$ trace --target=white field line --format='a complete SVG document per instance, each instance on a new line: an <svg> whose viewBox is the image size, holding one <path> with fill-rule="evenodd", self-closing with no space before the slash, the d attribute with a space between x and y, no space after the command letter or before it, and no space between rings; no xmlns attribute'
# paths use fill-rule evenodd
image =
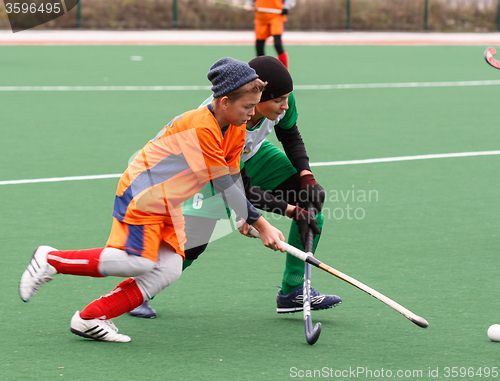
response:
<svg viewBox="0 0 500 381"><path fill-rule="evenodd" d="M210 90L211 86L0 86L0 91L8 92L23 91L44 91L53 92L62 91L60 92L69 91L187 91L206 90Z"/></svg>
<svg viewBox="0 0 500 381"><path fill-rule="evenodd" d="M410 161L430 159L452 158L461 157L486 156L491 155L500 155L500 149L495 151L466 152L459 153L437 154L420 155L396 157L367 159L359 160L340 161L324 162L310 163L310 166L329 166L348 165L361 164L384 163L389 162Z"/></svg>
<svg viewBox="0 0 500 381"><path fill-rule="evenodd" d="M295 89L306 90L324 90L359 89L382 88L414 88L437 87L454 87L479 86L500 85L500 80L486 80L482 81L467 81L445 82L416 82L394 83L384 83L362 84L349 84L327 85L298 85L294 86Z"/></svg>
<svg viewBox="0 0 500 381"><path fill-rule="evenodd" d="M461 81L439 82L414 82L392 83L353 84L338 84L316 85L294 85L295 90L331 90L354 89L389 88L417 88L440 87L454 87L483 86L500 85L500 80L483 80L481 81ZM209 86L0 86L0 92L44 91L52 92L79 91L197 91L201 90L206 91L212 88Z"/></svg>
<svg viewBox="0 0 500 381"><path fill-rule="evenodd" d="M34 183L55 182L71 181L84 180L107 179L112 178L120 178L123 174L108 174L106 175L99 175L81 176L59 177L52 178L30 179L16 180L0 181L0 185L5 185L26 184Z"/></svg>
<svg viewBox="0 0 500 381"><path fill-rule="evenodd" d="M346 165L363 164L380 163L406 161L411 161L427 159L433 159L450 158L479 156L500 155L500 150L494 151L466 152L459 153L437 154L406 156L398 157L380 158L356 160L324 162L310 163L310 166L333 166ZM6 185L27 184L34 183L55 182L102 179L116 178L120 178L122 174L109 174L105 175L76 176L66 177L47 178L35 179L13 180L0 181L0 185Z"/></svg>

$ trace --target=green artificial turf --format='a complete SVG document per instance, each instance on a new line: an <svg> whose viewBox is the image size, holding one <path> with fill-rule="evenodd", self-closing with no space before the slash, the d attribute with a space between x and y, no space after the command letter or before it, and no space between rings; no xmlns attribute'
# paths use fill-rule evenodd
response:
<svg viewBox="0 0 500 381"><path fill-rule="evenodd" d="M171 286L151 301L159 316L152 321L124 315L114 320L121 332L133 338L129 345L90 341L69 333L69 323L74 312L115 287L120 278L89 278L58 275L26 305L18 297L18 282L36 245L47 244L63 250L102 247L108 237L117 178L0 186L2 202L0 217L1 236L0 275L2 280L0 380L205 380L370 379L391 378L407 379L484 379L486 368L500 367L500 344L489 341L485 333L491 324L500 323L498 254L500 219L500 159L499 155L366 164L312 167L316 177L327 192L324 230L316 255L318 259L381 292L429 321L429 328L421 329L387 306L350 285L318 269L312 268L312 283L320 292L341 295L344 303L332 310L313 312L313 321L323 323L321 337L313 347L305 342L302 314L277 315L275 299L284 268L284 255L264 248L259 242L233 233L210 244L208 250ZM122 173L130 156L152 138L172 117L197 106L209 95L209 90L177 91L0 92L3 110L0 114L0 181ZM322 90L295 90L299 111L299 126L312 163L400 156L499 150L499 86ZM3 46L0 86L141 86L170 85L207 86L206 73L211 64L224 55L246 60L252 59L252 46ZM500 74L484 63L482 47L290 46L291 71L296 85L499 80ZM272 223L287 234L289 220L266 215ZM461 378L461 367L475 373ZM143 61L131 61L129 56L143 55Z"/></svg>

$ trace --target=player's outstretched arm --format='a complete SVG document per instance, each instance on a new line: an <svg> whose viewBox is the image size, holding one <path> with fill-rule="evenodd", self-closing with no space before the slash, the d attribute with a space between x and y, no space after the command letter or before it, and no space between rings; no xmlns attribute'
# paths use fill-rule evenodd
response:
<svg viewBox="0 0 500 381"><path fill-rule="evenodd" d="M281 128L279 124L275 126L275 132L278 139L281 143L288 158L294 167L299 173L303 170L310 170L309 160L304 143L297 125L296 122L291 128Z"/></svg>
<svg viewBox="0 0 500 381"><path fill-rule="evenodd" d="M303 245L305 245L306 233L312 228L313 233L313 237L321 232L313 215L299 206L289 204L282 200L277 199L272 195L251 184L251 180L246 171L243 167L241 174L247 198L253 206L264 211L286 216L296 221ZM247 235L246 230L244 233L242 234Z"/></svg>
<svg viewBox="0 0 500 381"><path fill-rule="evenodd" d="M247 173L245 167L243 167L240 173L244 188L245 194L247 198L253 206L259 209L281 215L287 215L287 209L290 205L288 203L282 200L278 199L271 194L253 185L250 178Z"/></svg>
<svg viewBox="0 0 500 381"><path fill-rule="evenodd" d="M299 197L299 203L304 210L311 201L318 212L322 210L325 197L325 191L316 181L310 169L309 160L303 140L295 123L291 128L287 129L282 128L278 125L274 128L278 139L282 144L285 152L290 161L300 175L301 185L301 191Z"/></svg>

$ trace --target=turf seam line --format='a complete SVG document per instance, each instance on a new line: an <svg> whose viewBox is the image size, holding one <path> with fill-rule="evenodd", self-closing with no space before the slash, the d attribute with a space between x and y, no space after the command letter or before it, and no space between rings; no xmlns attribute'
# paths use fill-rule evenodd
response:
<svg viewBox="0 0 500 381"><path fill-rule="evenodd" d="M319 166L331 166L350 165L361 164L384 163L391 162L410 161L430 159L452 158L481 156L500 155L500 150L493 151L463 152L459 153L433 154L408 156L354 160L340 161L322 162L310 163L310 167ZM0 181L0 185L12 185L36 183L72 181L85 180L120 178L123 174L105 174L103 175L75 176L63 177L32 179L12 180Z"/></svg>

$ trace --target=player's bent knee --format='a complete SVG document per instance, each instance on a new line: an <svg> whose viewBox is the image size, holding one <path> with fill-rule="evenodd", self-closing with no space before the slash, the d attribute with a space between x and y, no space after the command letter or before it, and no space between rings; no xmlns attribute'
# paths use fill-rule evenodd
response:
<svg viewBox="0 0 500 381"><path fill-rule="evenodd" d="M171 253L168 255L160 255L160 259L157 263L157 265L151 272L135 278L136 281L141 290L147 294L148 298L151 298L176 281L182 273L182 258L179 254Z"/></svg>
<svg viewBox="0 0 500 381"><path fill-rule="evenodd" d="M146 258L130 254L123 250L108 247L103 250L100 259L99 269L101 273L108 276L131 277L139 276L147 273L153 270L155 262Z"/></svg>
<svg viewBox="0 0 500 381"><path fill-rule="evenodd" d="M147 274L135 278L136 282L140 288L144 291L149 299L156 295L173 283L179 278L182 272L182 260L177 268L160 269L155 269Z"/></svg>

